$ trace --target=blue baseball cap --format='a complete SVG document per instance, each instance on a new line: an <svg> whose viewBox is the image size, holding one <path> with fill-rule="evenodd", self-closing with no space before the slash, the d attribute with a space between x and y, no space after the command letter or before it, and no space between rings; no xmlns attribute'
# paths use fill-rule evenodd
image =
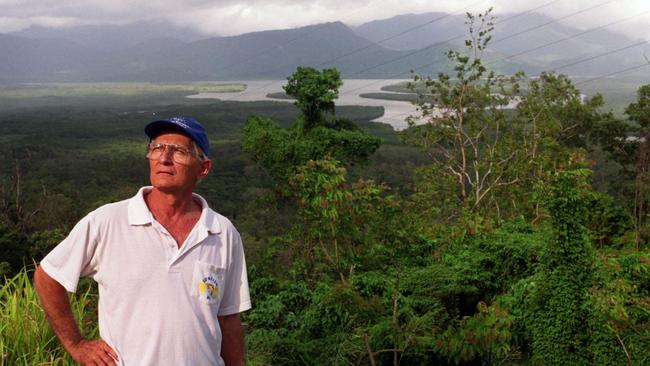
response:
<svg viewBox="0 0 650 366"><path fill-rule="evenodd" d="M182 116L179 116L150 122L144 129L147 136L152 140L162 132L171 130L180 132L186 135L192 139L206 156L210 157L210 150L209 141L204 127L196 120L194 118Z"/></svg>

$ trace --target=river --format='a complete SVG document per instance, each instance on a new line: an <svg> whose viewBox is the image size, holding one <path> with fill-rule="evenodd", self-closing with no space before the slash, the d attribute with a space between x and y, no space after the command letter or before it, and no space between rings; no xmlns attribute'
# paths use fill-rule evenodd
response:
<svg viewBox="0 0 650 366"><path fill-rule="evenodd" d="M339 97L335 102L337 106L346 105L377 106L384 106L384 115L374 120L375 121L389 124L396 130L401 130L407 127L405 120L408 116L416 114L416 108L409 102L378 99L363 98L359 94L368 93L374 93L378 92L389 93L380 89L384 86L395 84L403 80L390 79L388 80L348 79L343 81L343 85L339 90ZM196 98L203 99L210 98L222 100L241 101L247 101L270 100L288 102L292 100L267 98L267 94L271 93L282 92L282 87L286 82L286 80L257 80L255 81L228 81L223 83L231 83L246 84L247 88L243 92L223 93L201 93L189 96L189 98Z"/></svg>

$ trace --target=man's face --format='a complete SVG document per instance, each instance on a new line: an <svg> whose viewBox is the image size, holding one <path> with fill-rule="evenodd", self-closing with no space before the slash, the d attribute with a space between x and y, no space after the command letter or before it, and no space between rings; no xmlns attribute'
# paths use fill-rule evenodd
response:
<svg viewBox="0 0 650 366"><path fill-rule="evenodd" d="M191 157L188 162L181 164L175 161L173 148L169 146L165 147L158 159L149 159L150 169L150 180L153 187L165 193L185 193L193 190L197 182L208 174L211 167L211 161L207 160L201 161L199 158L190 138L185 135L174 132L165 132L154 138L151 145L161 144L177 146L183 148L191 153Z"/></svg>

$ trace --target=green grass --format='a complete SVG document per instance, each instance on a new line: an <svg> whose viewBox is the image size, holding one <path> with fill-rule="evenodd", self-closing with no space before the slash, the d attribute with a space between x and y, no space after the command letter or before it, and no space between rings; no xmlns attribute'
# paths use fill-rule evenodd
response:
<svg viewBox="0 0 650 366"><path fill-rule="evenodd" d="M157 93L184 92L188 94L207 92L217 93L222 92L239 92L245 89L245 84L224 84L204 82L192 83L164 84L162 83L63 83L31 84L15 86L9 86L0 88L0 98L27 98L50 97L74 97L96 95L130 96L148 93Z"/></svg>
<svg viewBox="0 0 650 366"><path fill-rule="evenodd" d="M288 100L293 100L294 98L290 96L283 92L273 92L275 93L270 93L266 94L266 97L269 98L279 99Z"/></svg>
<svg viewBox="0 0 650 366"><path fill-rule="evenodd" d="M378 92L380 93L363 93L359 96L363 98L374 99L386 100L399 101L412 102L417 99L417 95L413 93L384 93Z"/></svg>
<svg viewBox="0 0 650 366"><path fill-rule="evenodd" d="M125 83L63 83L29 84L0 86L0 111L7 110L12 110L16 111L41 107L45 108L62 107L77 107L90 106L115 109L120 108L119 112L140 113L150 113L152 107L166 106L171 104L188 105L204 105L210 103L210 100L186 98L187 96L205 92L215 93L238 92L245 90L246 84L223 84L206 82L188 83Z"/></svg>
<svg viewBox="0 0 650 366"><path fill-rule="evenodd" d="M59 344L53 332L48 325L44 314L40 307L38 298L30 279L31 273L24 269L13 278L7 278L0 288L0 366L35 365L71 365L75 364ZM89 337L98 337L97 326L93 325L94 320L88 320L89 308L94 308L97 300L90 289L71 297L73 313L77 319L83 319L84 330Z"/></svg>
<svg viewBox="0 0 650 366"><path fill-rule="evenodd" d="M380 89L383 91L391 92L404 93L413 93L413 91L409 86L410 81L401 81L401 82L394 84L384 86Z"/></svg>

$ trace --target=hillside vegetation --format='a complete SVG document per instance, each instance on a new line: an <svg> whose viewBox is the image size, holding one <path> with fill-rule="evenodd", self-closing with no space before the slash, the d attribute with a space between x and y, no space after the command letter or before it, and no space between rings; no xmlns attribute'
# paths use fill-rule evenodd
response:
<svg viewBox="0 0 650 366"><path fill-rule="evenodd" d="M455 72L416 76L407 89L418 95L419 115L409 117L409 128L398 134L386 125L368 122L382 113L379 107L337 107L335 103L341 82L338 70L300 67L290 75L283 90L296 104L276 102L244 103L180 99L175 92L124 98L110 94L93 105L83 96L63 96L55 104L0 110L0 182L0 268L7 277L0 293L0 365L29 365L41 362L66 362L35 304L28 277L33 264L62 239L76 220L99 205L132 196L140 185L147 184L143 124L159 115L192 115L205 124L212 137L214 172L197 188L214 209L233 219L245 242L253 309L243 315L249 365L650 365L650 227L647 221L650 141L650 84L639 88L636 100L626 106L623 119L608 111L601 95L584 96L568 76L548 72L530 80L522 74L501 75L486 68L481 56L491 40L492 20L488 12L467 18L471 28L466 50L446 53ZM87 335L94 336L93 320L86 317L96 303L92 286L74 303ZM30 330L17 334L18 327Z"/></svg>

